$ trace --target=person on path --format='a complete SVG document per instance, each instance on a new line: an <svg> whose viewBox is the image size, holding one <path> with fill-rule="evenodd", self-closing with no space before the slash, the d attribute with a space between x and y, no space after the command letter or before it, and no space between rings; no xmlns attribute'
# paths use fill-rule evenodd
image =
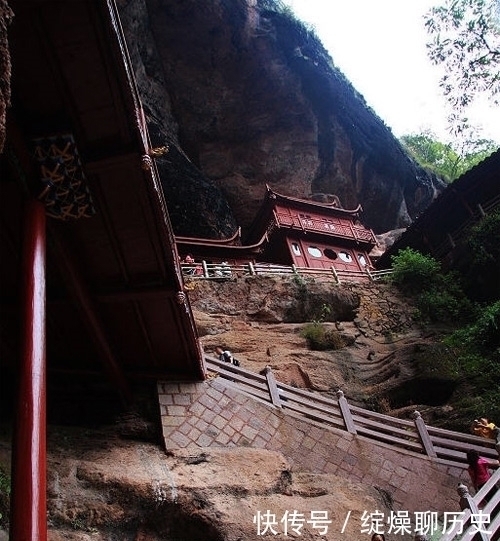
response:
<svg viewBox="0 0 500 541"><path fill-rule="evenodd" d="M486 438L495 440L495 448L500 457L500 428L497 426L486 417L483 417L478 419L474 420L471 428L472 433Z"/></svg>
<svg viewBox="0 0 500 541"><path fill-rule="evenodd" d="M220 361L222 361L230 363L236 366L240 366L240 362L235 359L234 358L232 354L228 349L220 347L215 347L215 351L218 356Z"/></svg>
<svg viewBox="0 0 500 541"><path fill-rule="evenodd" d="M491 476L490 468L497 467L500 465L499 460L490 460L479 455L478 451L474 449L469 449L467 453L468 472L475 490L478 491L484 486Z"/></svg>

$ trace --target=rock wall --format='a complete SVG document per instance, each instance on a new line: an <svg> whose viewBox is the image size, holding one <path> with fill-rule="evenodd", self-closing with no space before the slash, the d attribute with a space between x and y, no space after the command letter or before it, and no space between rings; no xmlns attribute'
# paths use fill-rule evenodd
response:
<svg viewBox="0 0 500 541"><path fill-rule="evenodd" d="M378 233L407 226L432 200L443 187L442 182L415 165L392 134L338 69L316 36L274 2L259 0L208 0L202 3L192 0L122 0L118 5L154 145L170 144L171 154L157 160L175 232L182 235L213 237L228 236L241 224L244 232L254 217L263 197L266 183L278 192L304 198L320 193L338 195L344 208L354 208L360 202L364 208L364 223Z"/></svg>
<svg viewBox="0 0 500 541"><path fill-rule="evenodd" d="M225 314L239 317L243 320L271 323L296 323L320 319L323 305L330 307L327 315L328 321L353 321L360 301L356 293L348 289L336 286L333 280L321 282L297 277L256 276L242 278L232 281L220 281L201 280L194 282L194 288L189 290L189 298L192 306L195 310L209 314Z"/></svg>
<svg viewBox="0 0 500 541"><path fill-rule="evenodd" d="M2 153L5 141L6 115L7 109L10 104L10 86L11 66L8 42L7 29L13 17L12 11L5 0L0 0L0 154Z"/></svg>
<svg viewBox="0 0 500 541"><path fill-rule="evenodd" d="M222 314L239 318L243 321L252 321L266 323L301 323L320 320L328 322L353 322L363 335L372 338L388 336L408 331L414 324L410 302L389 285L381 282L344 282L338 285L333 278L312 279L301 276L268 276L262 275L226 281L199 280L191 283L188 293L192 308L197 312L208 314Z"/></svg>

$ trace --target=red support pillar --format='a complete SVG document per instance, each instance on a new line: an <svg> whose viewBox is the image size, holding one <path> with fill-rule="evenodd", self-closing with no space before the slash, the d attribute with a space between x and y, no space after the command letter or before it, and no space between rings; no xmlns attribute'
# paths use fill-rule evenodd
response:
<svg viewBox="0 0 500 541"><path fill-rule="evenodd" d="M44 205L37 201L31 201L26 205L22 277L22 348L20 361L19 388L12 470L12 486L10 538L13 541L47 541L46 494L46 355L45 332L45 262L46 240L46 219Z"/></svg>

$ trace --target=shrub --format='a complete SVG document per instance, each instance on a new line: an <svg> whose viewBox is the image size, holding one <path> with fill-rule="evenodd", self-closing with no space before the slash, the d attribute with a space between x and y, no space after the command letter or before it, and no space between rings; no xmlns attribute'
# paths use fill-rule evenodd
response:
<svg viewBox="0 0 500 541"><path fill-rule="evenodd" d="M324 324L320 322L313 322L308 324L302 329L301 334L306 340L310 349L318 351L331 350L335 350L340 349L346 345L345 341L338 331L326 328Z"/></svg>
<svg viewBox="0 0 500 541"><path fill-rule="evenodd" d="M418 292L426 288L435 281L435 277L440 270L440 264L434 259L410 248L406 248L401 250L391 259L393 272L391 276L391 281L404 291L409 292Z"/></svg>
<svg viewBox="0 0 500 541"><path fill-rule="evenodd" d="M498 368L500 361L500 300L482 309L481 314L474 323L457 330L446 338L443 343L449 348L452 356L456 359L457 371L473 392L474 398L473 417L486 416L496 419L500 418L500 375ZM463 401L468 397L464 396L460 400Z"/></svg>
<svg viewBox="0 0 500 541"><path fill-rule="evenodd" d="M480 314L474 323L456 331L448 338L448 343L455 347L459 347L484 353L493 352L500 346L500 301L497 301L492 304L483 308Z"/></svg>
<svg viewBox="0 0 500 541"><path fill-rule="evenodd" d="M420 320L434 322L441 322L453 324L470 321L475 316L477 309L475 305L466 297L457 281L454 283L452 275L441 275L436 279L435 283L431 285L429 289L423 291L417 296L416 303L418 312L417 316Z"/></svg>
<svg viewBox="0 0 500 541"><path fill-rule="evenodd" d="M476 311L475 306L467 297L463 291L461 284L461 278L456 272L443 273L440 268L440 264L434 259L410 248L406 248L392 258L393 270L391 280L402 292L416 297L417 312L416 317L425 322L433 322L454 323L466 321L470 321Z"/></svg>
<svg viewBox="0 0 500 541"><path fill-rule="evenodd" d="M478 224L473 227L467 237L466 244L471 253L473 264L477 267L489 265L493 265L499 270L500 258L500 244L497 242L500 235L500 210L497 210L492 213L484 217Z"/></svg>

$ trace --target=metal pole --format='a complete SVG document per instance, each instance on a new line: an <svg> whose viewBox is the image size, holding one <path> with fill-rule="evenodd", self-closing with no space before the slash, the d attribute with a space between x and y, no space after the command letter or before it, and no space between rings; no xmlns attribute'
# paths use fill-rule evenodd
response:
<svg viewBox="0 0 500 541"><path fill-rule="evenodd" d="M37 201L30 201L27 206L25 214L25 222L22 275L22 348L20 362L19 394L16 415L16 427L12 468L12 489L10 535L12 541L47 541L46 496L46 397L45 280L46 222L44 205Z"/></svg>

